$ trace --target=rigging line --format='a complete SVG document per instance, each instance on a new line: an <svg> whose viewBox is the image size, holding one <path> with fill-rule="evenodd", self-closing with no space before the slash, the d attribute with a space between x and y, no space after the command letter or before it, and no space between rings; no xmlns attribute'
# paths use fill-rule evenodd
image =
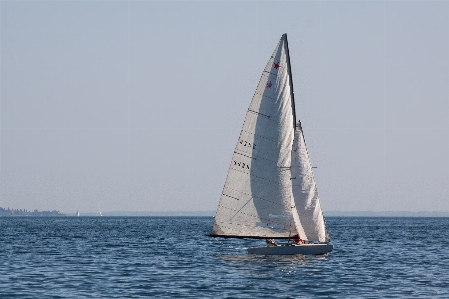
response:
<svg viewBox="0 0 449 299"><path fill-rule="evenodd" d="M245 206L253 199L252 195L249 200L234 214L235 215L231 217L230 220L232 220Z"/></svg>

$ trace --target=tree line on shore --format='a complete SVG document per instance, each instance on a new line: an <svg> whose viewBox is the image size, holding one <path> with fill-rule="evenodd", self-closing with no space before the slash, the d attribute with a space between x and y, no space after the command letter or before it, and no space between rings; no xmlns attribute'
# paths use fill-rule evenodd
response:
<svg viewBox="0 0 449 299"><path fill-rule="evenodd" d="M0 216L65 216L67 215L61 213L61 212L55 210L51 211L39 211L36 209L33 211L29 211L25 209L11 209L8 207L7 209L0 207Z"/></svg>

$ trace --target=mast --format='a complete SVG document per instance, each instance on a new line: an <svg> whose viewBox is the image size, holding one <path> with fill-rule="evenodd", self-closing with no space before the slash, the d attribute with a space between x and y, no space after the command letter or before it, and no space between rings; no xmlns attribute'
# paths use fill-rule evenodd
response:
<svg viewBox="0 0 449 299"><path fill-rule="evenodd" d="M293 117L293 128L297 127L296 126L296 112L295 107L294 92L292 76L291 65L289 51L287 35L285 32L284 35L286 44L286 48L287 64L289 77L290 83L290 87L291 101Z"/></svg>

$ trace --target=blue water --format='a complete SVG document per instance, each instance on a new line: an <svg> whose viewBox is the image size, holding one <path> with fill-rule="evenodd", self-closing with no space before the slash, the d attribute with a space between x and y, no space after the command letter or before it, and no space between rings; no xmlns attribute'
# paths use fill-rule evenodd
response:
<svg viewBox="0 0 449 299"><path fill-rule="evenodd" d="M209 217L103 217L27 218L0 218L0 298L147 298L151 297L182 298L394 298L449 298L449 218L328 218L327 223L335 248L328 256L251 256L246 254L246 247L264 244L261 240L214 239L205 236L210 230L213 219Z"/></svg>

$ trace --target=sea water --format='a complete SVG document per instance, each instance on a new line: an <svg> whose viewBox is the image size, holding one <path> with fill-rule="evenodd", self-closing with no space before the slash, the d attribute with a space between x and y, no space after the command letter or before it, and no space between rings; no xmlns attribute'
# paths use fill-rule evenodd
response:
<svg viewBox="0 0 449 299"><path fill-rule="evenodd" d="M335 248L328 256L254 256L246 254L246 247L264 245L264 240L234 239L216 239L205 236L210 232L213 217L35 217L0 218L0 298L149 298L154 297L177 298L449 298L449 218L327 218L328 228Z"/></svg>

